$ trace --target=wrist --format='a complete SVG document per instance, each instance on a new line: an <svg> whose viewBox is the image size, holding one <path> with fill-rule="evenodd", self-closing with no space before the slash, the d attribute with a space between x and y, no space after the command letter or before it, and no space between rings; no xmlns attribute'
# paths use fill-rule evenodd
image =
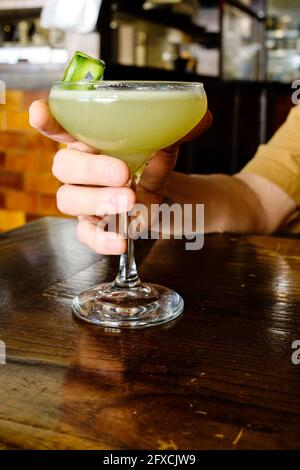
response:
<svg viewBox="0 0 300 470"><path fill-rule="evenodd" d="M231 177L236 189L237 206L239 207L238 213L232 215L232 218L238 218L238 214L241 216L240 223L236 221L239 225L239 232L244 233L270 233L270 230L268 226L265 211L259 196L251 185L249 185L246 178L245 180L240 173Z"/></svg>
<svg viewBox="0 0 300 470"><path fill-rule="evenodd" d="M286 221L296 209L296 202L291 198L287 192L267 178L257 174L245 171L242 172L235 175L235 179L238 180L246 186L248 191L251 191L257 202L257 212L259 227L259 232L269 234L274 232L284 225Z"/></svg>

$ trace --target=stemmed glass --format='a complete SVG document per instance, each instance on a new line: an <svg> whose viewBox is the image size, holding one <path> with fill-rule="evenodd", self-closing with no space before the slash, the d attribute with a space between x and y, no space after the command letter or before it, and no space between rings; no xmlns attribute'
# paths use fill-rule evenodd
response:
<svg viewBox="0 0 300 470"><path fill-rule="evenodd" d="M166 148L180 139L195 127L205 114L207 107L206 95L202 83L180 82L101 81L92 83L88 82L54 82L49 98L50 109L57 121L69 132L79 140L106 154L122 159L127 163L131 171L133 185L136 187L144 166L159 149ZM120 222L123 234L127 236L127 252L121 256L118 274L113 282L100 284L81 293L73 300L72 309L76 317L89 323L109 328L141 328L160 324L173 320L183 312L184 301L179 294L167 287L142 282L138 274L134 254L134 244L128 231L129 223L128 213L120 213Z"/></svg>

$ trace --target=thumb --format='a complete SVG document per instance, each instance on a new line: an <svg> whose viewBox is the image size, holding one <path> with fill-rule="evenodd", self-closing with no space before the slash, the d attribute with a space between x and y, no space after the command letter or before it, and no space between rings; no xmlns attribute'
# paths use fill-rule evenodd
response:
<svg viewBox="0 0 300 470"><path fill-rule="evenodd" d="M204 116L194 128L185 136L181 140L165 149L161 150L155 154L146 167L142 175L138 188L142 192L151 192L159 194L163 191L165 179L174 168L177 160L179 145L192 140L204 133L212 124L212 115L208 109Z"/></svg>
<svg viewBox="0 0 300 470"><path fill-rule="evenodd" d="M176 163L178 154L179 146L178 144L174 144L174 145L166 149L161 150L150 160L145 169L138 185L138 192L146 192L160 194L163 190L165 180L168 175L173 169Z"/></svg>

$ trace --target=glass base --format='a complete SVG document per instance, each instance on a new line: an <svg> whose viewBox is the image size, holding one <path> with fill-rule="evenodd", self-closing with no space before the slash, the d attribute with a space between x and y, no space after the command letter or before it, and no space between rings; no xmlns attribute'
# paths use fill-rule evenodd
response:
<svg viewBox="0 0 300 470"><path fill-rule="evenodd" d="M105 283L96 286L83 292L74 299L72 306L73 314L79 319L92 324L108 328L142 328L162 324L174 320L183 312L184 304L183 300L180 295L170 289L154 284L142 284L137 287L126 288L118 286L114 283Z"/></svg>

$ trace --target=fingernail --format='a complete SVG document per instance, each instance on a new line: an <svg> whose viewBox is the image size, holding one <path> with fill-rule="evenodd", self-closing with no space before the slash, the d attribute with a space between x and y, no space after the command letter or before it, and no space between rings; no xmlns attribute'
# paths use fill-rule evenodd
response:
<svg viewBox="0 0 300 470"><path fill-rule="evenodd" d="M119 253L120 251L120 247L119 240L109 239L106 242L106 248L111 252L115 253Z"/></svg>
<svg viewBox="0 0 300 470"><path fill-rule="evenodd" d="M123 180L122 175L120 170L116 168L115 167L114 165L110 165L106 167L105 171L105 175L107 179L108 183L114 184L118 184L122 183Z"/></svg>

